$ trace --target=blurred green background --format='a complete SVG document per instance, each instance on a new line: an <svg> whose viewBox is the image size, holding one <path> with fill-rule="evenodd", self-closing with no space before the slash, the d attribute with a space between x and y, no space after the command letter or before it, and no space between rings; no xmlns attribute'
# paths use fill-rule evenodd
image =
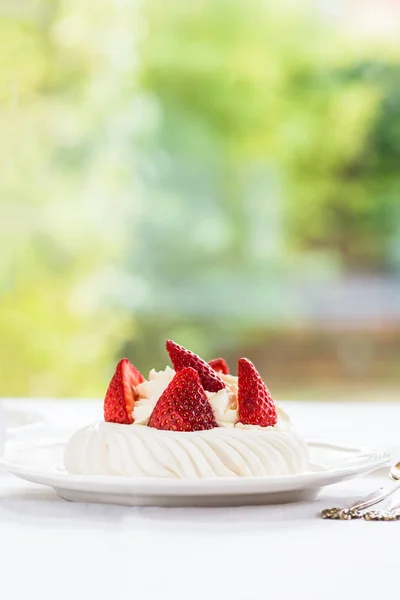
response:
<svg viewBox="0 0 400 600"><path fill-rule="evenodd" d="M294 398L400 398L400 3L387 0L359 2L208 0L188 2L153 0L0 0L0 151L1 157L0 394L4 396L102 396L117 360L125 354L143 371L165 367L164 339L172 338L208 358L223 354L233 363L242 354L253 359L277 396Z"/></svg>

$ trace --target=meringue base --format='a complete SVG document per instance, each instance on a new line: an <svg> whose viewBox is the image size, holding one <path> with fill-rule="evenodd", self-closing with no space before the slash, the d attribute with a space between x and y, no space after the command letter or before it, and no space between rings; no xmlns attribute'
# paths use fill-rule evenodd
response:
<svg viewBox="0 0 400 600"><path fill-rule="evenodd" d="M277 476L303 473L309 471L309 451L305 440L289 428L278 426L263 428L238 424L234 427L220 427L206 431L186 432L162 431L142 425L121 425L101 421L77 431L69 440L64 453L64 464L67 471L72 474L121 476L137 478L142 477L186 479L233 477Z"/></svg>

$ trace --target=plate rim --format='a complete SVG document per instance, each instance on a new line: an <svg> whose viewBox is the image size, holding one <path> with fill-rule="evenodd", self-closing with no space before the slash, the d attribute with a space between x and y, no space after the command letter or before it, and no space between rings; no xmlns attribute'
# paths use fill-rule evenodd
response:
<svg viewBox="0 0 400 600"><path fill-rule="evenodd" d="M24 480L58 489L87 492L91 486L95 487L94 493L114 495L126 493L132 496L202 496L244 494L273 494L277 491L285 491L307 489L317 489L372 472L389 464L391 459L389 452L372 447L346 444L312 439L307 440L310 446L321 446L341 450L354 451L371 456L365 463L340 468L309 472L291 475L252 477L218 477L198 479L151 478L147 477L137 478L120 476L71 474L67 472L47 469L30 468L12 459L16 452L54 447L65 446L66 440L49 438L35 441L9 443L4 457L0 459L1 466L9 473Z"/></svg>

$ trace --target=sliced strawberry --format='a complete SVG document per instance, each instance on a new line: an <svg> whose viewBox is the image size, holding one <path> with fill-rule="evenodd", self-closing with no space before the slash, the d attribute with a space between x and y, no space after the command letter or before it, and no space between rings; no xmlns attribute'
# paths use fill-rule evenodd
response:
<svg viewBox="0 0 400 600"><path fill-rule="evenodd" d="M204 389L211 392L217 392L225 387L224 383L218 376L211 366L197 355L191 351L177 344L171 340L166 341L166 347L172 362L175 371L178 372L187 367L191 367L196 370L200 378L201 383Z"/></svg>
<svg viewBox="0 0 400 600"><path fill-rule="evenodd" d="M218 426L210 404L200 381L199 374L191 367L183 369L176 374L174 378L158 400L154 408L149 421L148 426L156 429L178 431L195 431L211 429Z"/></svg>
<svg viewBox="0 0 400 600"><path fill-rule="evenodd" d="M229 374L229 367L225 359L221 358L217 358L212 360L208 363L213 370L218 373L221 373L226 375Z"/></svg>
<svg viewBox="0 0 400 600"><path fill-rule="evenodd" d="M238 360L238 411L239 421L244 424L257 425L264 427L276 425L277 420L277 414L274 402L267 388L258 372L252 362L244 357Z"/></svg>
<svg viewBox="0 0 400 600"><path fill-rule="evenodd" d="M132 413L134 406L134 393L133 388L143 382L144 378L140 372L130 363L128 359L124 358L117 365L115 373L109 385L104 402L104 421L123 424L129 424L133 423Z"/></svg>

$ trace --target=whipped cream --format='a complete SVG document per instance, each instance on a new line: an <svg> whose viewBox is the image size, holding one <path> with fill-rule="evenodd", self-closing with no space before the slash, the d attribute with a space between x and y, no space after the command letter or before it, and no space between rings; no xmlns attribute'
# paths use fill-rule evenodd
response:
<svg viewBox="0 0 400 600"><path fill-rule="evenodd" d="M134 424L147 425L153 410L158 400L175 376L175 371L167 366L165 370L157 372L154 368L150 371L148 380L138 385L135 389L137 398L132 415L133 415Z"/></svg>
<svg viewBox="0 0 400 600"><path fill-rule="evenodd" d="M159 371L151 370L149 374L149 379L136 387L137 400L133 411L133 419L135 424L147 425L153 410L158 400L169 384L175 376L175 371L167 366L165 370ZM229 427L240 426L238 419L238 405L237 401L238 389L238 377L231 375L218 374L227 387L217 392L205 392L213 410L215 418L219 427ZM276 406L279 425L290 427L290 422L288 416L277 404Z"/></svg>
<svg viewBox="0 0 400 600"><path fill-rule="evenodd" d="M308 469L308 446L303 439L285 426L277 425L265 428L248 426L236 427L221 427L203 431L189 432L162 431L140 425L122 425L104 422L99 422L82 429L74 434L65 450L64 463L68 472L75 474L103 475L132 477L185 478L268 476L286 475L304 472Z"/></svg>

